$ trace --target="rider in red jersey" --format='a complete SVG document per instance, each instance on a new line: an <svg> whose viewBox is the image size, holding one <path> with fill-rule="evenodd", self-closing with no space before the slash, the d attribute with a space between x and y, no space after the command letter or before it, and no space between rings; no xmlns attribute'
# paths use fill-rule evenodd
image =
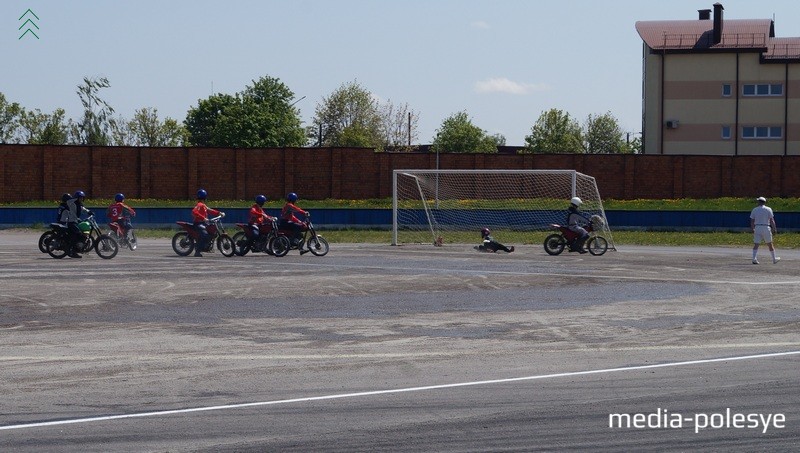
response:
<svg viewBox="0 0 800 453"><path fill-rule="evenodd" d="M267 197L263 195L259 195L255 197L255 202L251 207L249 211L249 218L248 223L252 231L252 237L249 242L251 245L260 234L260 225L262 225L271 222L274 218L270 216L264 211L263 206L267 199Z"/></svg>
<svg viewBox="0 0 800 453"><path fill-rule="evenodd" d="M208 207L205 203L207 196L207 191L201 188L197 193L197 203L192 212L195 227L200 235L200 236L194 256L202 257L201 251L206 249L209 239L209 234L206 227L209 219L209 214L213 216L224 215L222 212Z"/></svg>
<svg viewBox="0 0 800 453"><path fill-rule="evenodd" d="M129 218L124 215L126 211L132 216L136 215L135 210L131 207L124 203L125 196L121 193L115 194L115 203L111 204L107 209L107 216L111 222L117 222L123 229L123 238L132 227Z"/></svg>
<svg viewBox="0 0 800 453"><path fill-rule="evenodd" d="M281 211L281 227L290 229L293 233L292 242L293 245L297 245L299 240L300 233L304 225L303 221L296 217L295 213L301 214L307 217L309 213L294 204L298 199L298 195L293 192L288 194L287 193L286 202Z"/></svg>

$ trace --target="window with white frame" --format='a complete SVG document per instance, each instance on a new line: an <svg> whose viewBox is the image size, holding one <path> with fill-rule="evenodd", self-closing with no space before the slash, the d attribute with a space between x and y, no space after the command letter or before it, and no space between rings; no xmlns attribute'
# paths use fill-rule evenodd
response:
<svg viewBox="0 0 800 453"><path fill-rule="evenodd" d="M730 97L732 94L732 88L731 84L723 84L722 87L722 96L725 97Z"/></svg>
<svg viewBox="0 0 800 453"><path fill-rule="evenodd" d="M783 84L744 84L742 87L742 92L743 96L783 96Z"/></svg>
<svg viewBox="0 0 800 453"><path fill-rule="evenodd" d="M781 126L744 126L742 129L742 139L779 139L783 137Z"/></svg>
<svg viewBox="0 0 800 453"><path fill-rule="evenodd" d="M721 138L726 140L731 139L731 127L729 126L722 126L721 134Z"/></svg>

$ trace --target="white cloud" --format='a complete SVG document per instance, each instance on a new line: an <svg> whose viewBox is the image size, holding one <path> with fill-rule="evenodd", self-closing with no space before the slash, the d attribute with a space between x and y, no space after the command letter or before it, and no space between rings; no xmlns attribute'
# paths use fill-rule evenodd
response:
<svg viewBox="0 0 800 453"><path fill-rule="evenodd" d="M475 91L479 93L504 93L518 95L526 95L534 92L547 91L550 87L545 84L532 84L515 82L504 77L499 78L492 78L482 81L475 82Z"/></svg>
<svg viewBox="0 0 800 453"><path fill-rule="evenodd" d="M469 25L473 28L480 29L490 29L490 27L488 23L484 21L474 21Z"/></svg>

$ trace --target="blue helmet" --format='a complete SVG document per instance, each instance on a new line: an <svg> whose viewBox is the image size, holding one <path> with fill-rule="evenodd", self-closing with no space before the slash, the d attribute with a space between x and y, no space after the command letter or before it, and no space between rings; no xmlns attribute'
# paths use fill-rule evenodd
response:
<svg viewBox="0 0 800 453"><path fill-rule="evenodd" d="M73 196L75 198L85 198L86 194L83 191L79 190L75 192Z"/></svg>
<svg viewBox="0 0 800 453"><path fill-rule="evenodd" d="M292 192L288 194L287 193L286 200L290 202L294 202L298 200L298 198L299 198L297 194L293 192Z"/></svg>
<svg viewBox="0 0 800 453"><path fill-rule="evenodd" d="M263 204L267 201L267 197L263 195L259 195L255 197L255 201L259 206L263 206Z"/></svg>
<svg viewBox="0 0 800 453"><path fill-rule="evenodd" d="M197 199L199 199L203 200L207 199L207 191L203 189L201 189L197 191Z"/></svg>
<svg viewBox="0 0 800 453"><path fill-rule="evenodd" d="M125 198L125 196L121 193L117 193L115 196L115 201L118 202L122 202Z"/></svg>

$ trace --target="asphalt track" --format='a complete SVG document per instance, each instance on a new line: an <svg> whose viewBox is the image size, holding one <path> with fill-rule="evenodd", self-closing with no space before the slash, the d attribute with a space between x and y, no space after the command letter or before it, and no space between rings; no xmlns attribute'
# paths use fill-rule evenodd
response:
<svg viewBox="0 0 800 453"><path fill-rule="evenodd" d="M781 251L782 261L773 266L765 249L759 266L750 264L749 249L624 247L600 257L570 254L550 258L539 246L521 246L512 254L480 254L467 244L442 247L332 244L329 256L266 256L182 258L173 254L168 240L142 240L137 251L122 250L112 261L88 254L82 259L52 259L35 248L38 234L0 230L0 451L549 451L560 450L627 451L657 450L790 451L800 445L800 251ZM608 426L628 414L631 427Z"/></svg>

